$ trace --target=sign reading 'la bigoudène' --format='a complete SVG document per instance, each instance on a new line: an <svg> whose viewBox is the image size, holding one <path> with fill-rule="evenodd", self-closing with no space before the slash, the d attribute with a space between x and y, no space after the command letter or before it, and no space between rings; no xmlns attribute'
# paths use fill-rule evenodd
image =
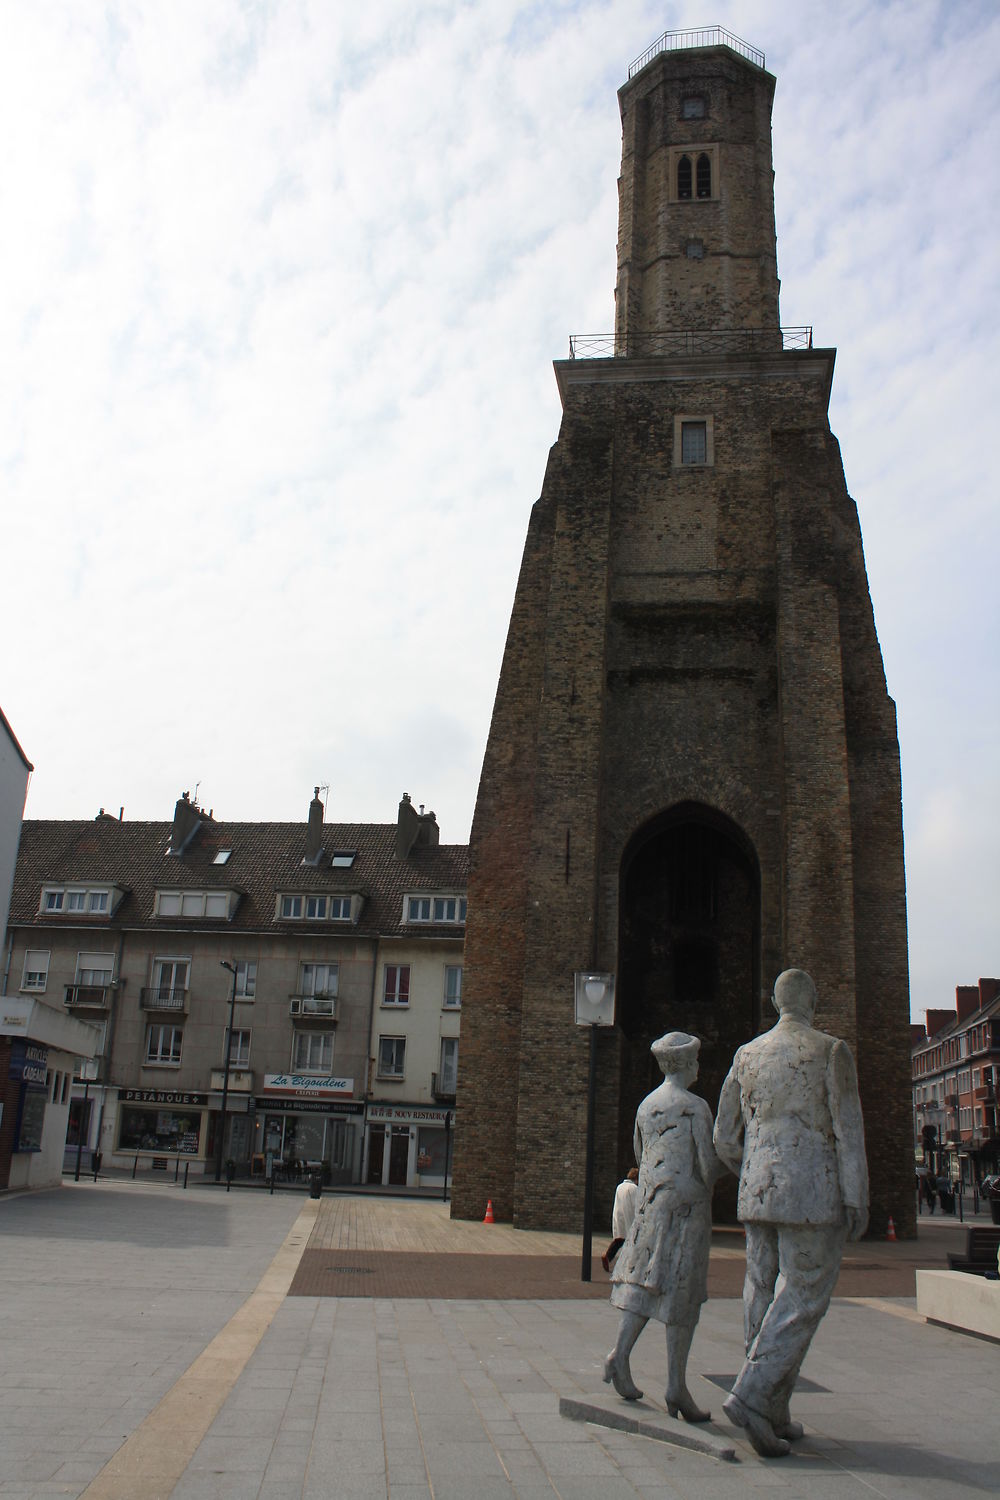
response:
<svg viewBox="0 0 1000 1500"><path fill-rule="evenodd" d="M264 1093L281 1097L326 1098L349 1097L353 1092L354 1080L349 1078L319 1077L311 1075L285 1074L264 1074Z"/></svg>

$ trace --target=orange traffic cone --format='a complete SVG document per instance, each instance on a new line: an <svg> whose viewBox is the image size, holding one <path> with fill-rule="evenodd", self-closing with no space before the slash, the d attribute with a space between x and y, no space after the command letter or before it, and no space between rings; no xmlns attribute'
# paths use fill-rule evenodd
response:
<svg viewBox="0 0 1000 1500"><path fill-rule="evenodd" d="M888 1220L888 1225L886 1238L888 1242L897 1242L897 1237L894 1222L891 1215Z"/></svg>
<svg viewBox="0 0 1000 1500"><path fill-rule="evenodd" d="M487 1205L486 1211L483 1222L487 1224L492 1224L495 1222L493 1208L492 1199L489 1199Z"/></svg>

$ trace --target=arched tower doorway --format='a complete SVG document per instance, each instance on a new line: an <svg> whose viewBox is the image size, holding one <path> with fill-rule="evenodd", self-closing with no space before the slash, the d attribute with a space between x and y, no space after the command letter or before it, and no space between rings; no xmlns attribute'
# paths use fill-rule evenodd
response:
<svg viewBox="0 0 1000 1500"><path fill-rule="evenodd" d="M668 1030L684 1030L701 1038L699 1079L694 1086L714 1110L735 1049L757 1033L760 1021L760 875L756 853L744 833L729 818L702 804L684 802L650 820L629 841L621 863L618 1019L623 1033L618 1162L622 1172L632 1163L633 1122L639 1102L661 1079L649 1049L651 1041ZM735 1203L735 1180L728 1192L724 1186L717 1206L728 1218Z"/></svg>

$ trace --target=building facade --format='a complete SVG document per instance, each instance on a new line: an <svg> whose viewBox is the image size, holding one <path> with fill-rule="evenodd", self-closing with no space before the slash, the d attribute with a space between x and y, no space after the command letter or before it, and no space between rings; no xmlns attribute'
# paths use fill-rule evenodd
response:
<svg viewBox="0 0 1000 1500"><path fill-rule="evenodd" d="M399 1148L387 1153L386 1181L434 1185L454 1098L437 1088L440 1058L456 1066L467 870L467 847L440 844L436 820L403 798L395 824L328 824L317 792L304 823L228 823L183 796L171 822L129 822L101 813L93 822L25 822L6 937L6 992L89 1024L96 1034L95 1057L79 1067L70 1095L66 1163L99 1148L105 1164L212 1172L231 1159L238 1174L295 1178L319 1167L329 1183L353 1183L373 1174L370 1137L382 1141L388 1107L407 1106L408 1151L401 1169Z"/></svg>
<svg viewBox="0 0 1000 1500"><path fill-rule="evenodd" d="M849 1041L857 1059L870 1153L873 1231L914 1232L908 1075L908 977L898 741L868 591L859 523L827 414L836 351L812 346L811 330L780 329L770 126L774 77L734 37L712 46L668 37L636 65L619 94L622 136L615 335L571 341L571 358L555 364L563 417L527 534L473 823L453 1212L480 1218L488 1196L497 1214L525 1227L579 1228L584 1199L588 1037L573 1019L573 972L587 969L617 975L617 1023L598 1037L596 1200L605 1206L631 1160L635 1107L657 1080L648 1049L655 1036L677 1027L702 1038L700 1089L713 1107L735 1049L771 1023L770 988L782 968L805 967L819 986L818 1025ZM733 1212L733 1182L718 1189L717 1211Z"/></svg>
<svg viewBox="0 0 1000 1500"><path fill-rule="evenodd" d="M979 978L977 985L957 986L955 1010L928 1010L924 1026L913 1026L911 1052L914 1147L917 1163L965 1184L978 1184L984 1176L1000 1173L1000 978Z"/></svg>

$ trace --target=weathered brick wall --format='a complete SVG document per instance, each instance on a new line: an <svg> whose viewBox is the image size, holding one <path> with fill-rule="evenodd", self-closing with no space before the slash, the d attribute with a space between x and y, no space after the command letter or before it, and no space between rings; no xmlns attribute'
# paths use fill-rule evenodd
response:
<svg viewBox="0 0 1000 1500"><path fill-rule="evenodd" d="M778 289L772 192L770 118L775 79L723 47L698 52L662 53L618 92L623 131L623 156L619 187L620 219L616 332L620 334L677 328L758 328L778 325ZM677 151L710 152L715 176L712 198L677 201L675 180ZM693 93L705 100L704 118L682 118L682 100ZM701 240L701 258L688 255L688 241Z"/></svg>
<svg viewBox="0 0 1000 1500"><path fill-rule="evenodd" d="M623 851L636 830L667 807L690 800L722 813L745 834L760 864L759 945L752 985L761 1025L772 1021L766 998L779 970L795 962L811 970L821 991L820 1024L873 1052L860 1060L872 1141L891 1142L887 1166L872 1153L875 1218L890 1211L905 1230L908 1198L899 1189L900 1090L887 1102L869 1081L906 1054L905 974L882 972L874 995L869 950L905 956L897 787L882 801L895 741L864 575L859 530L825 418L827 355L769 361L718 361L701 379L602 380L598 367L569 387L563 425L529 538L474 825L455 1212L480 1217L487 1196L519 1225L579 1226L582 1201L587 1039L572 1023L572 972L583 966L617 968L619 884ZM622 1054L614 1038L600 1038L598 1209L610 1195L631 1128L620 1118ZM687 474L673 466L673 419L678 409L710 411L717 431L715 468ZM868 761L875 729L880 770L874 779L862 769L854 723L866 728ZM865 871L864 955L855 937L855 870ZM877 854L865 850L868 828L883 830Z"/></svg>
<svg viewBox="0 0 1000 1500"><path fill-rule="evenodd" d="M490 1198L497 1218L513 1218L525 925L534 805L536 735L541 694L554 508L545 496L533 508L509 629L472 829L463 984L463 1003L451 1210L456 1217L482 1218Z"/></svg>
<svg viewBox="0 0 1000 1500"><path fill-rule="evenodd" d="M583 1197L588 1036L573 1023L572 974L578 968L619 969L623 861L675 808L693 808L744 852L739 895L726 898L735 928L720 935L725 1017L708 1018L716 1047L734 1046L773 1019L767 999L780 969L801 964L820 987L819 1023L856 1046L869 1139L876 1230L891 1211L901 1233L913 1229L909 1163L907 980L898 747L869 600L858 522L827 421L833 351L789 352L570 362L557 366L565 416L529 532L473 823L454 1213L480 1218L489 1195L498 1214L523 1226L580 1227ZM771 77L719 49L663 55L622 90L618 331L777 323L770 143ZM649 1066L643 1050L663 1025L680 1024L667 979L658 998L646 983L649 1033L598 1037L597 1216L604 1217L628 1155L635 1095ZM701 140L717 154L720 194L709 203L674 203L669 176L675 146ZM676 420L684 415L711 421L715 459L708 467L680 468L674 449ZM696 215L704 231L706 256L690 261L682 246ZM702 90L708 105L704 120L680 120L680 100ZM714 1056L705 1086L718 1088Z"/></svg>

